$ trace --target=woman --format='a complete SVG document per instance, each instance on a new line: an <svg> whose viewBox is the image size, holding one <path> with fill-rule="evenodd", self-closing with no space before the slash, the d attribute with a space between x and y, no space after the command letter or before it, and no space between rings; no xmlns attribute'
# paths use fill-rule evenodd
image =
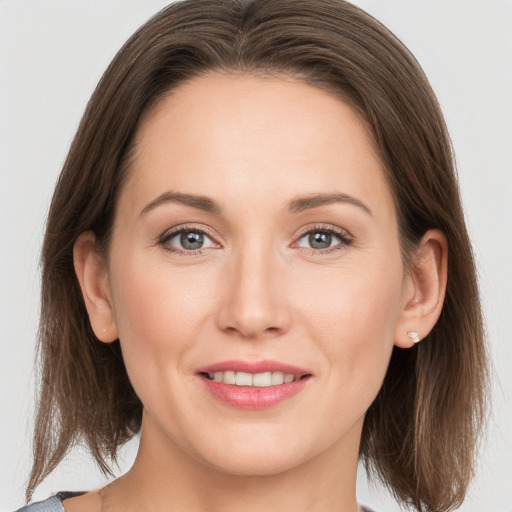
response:
<svg viewBox="0 0 512 512"><path fill-rule="evenodd" d="M239 510L357 510L355 486L358 458L393 490L398 500L421 510L446 510L462 502L473 468L474 450L485 406L486 362L475 272L455 180L449 139L437 102L419 66L400 42L370 16L346 2L329 0L240 2L195 0L171 5L142 27L119 52L95 91L69 153L52 202L43 252L43 295L41 323L42 386L35 436L35 459L27 497L76 441L83 438L104 470L120 445L140 430L140 448L133 469L108 487L76 496L60 495L32 510L100 511L117 510Z"/></svg>

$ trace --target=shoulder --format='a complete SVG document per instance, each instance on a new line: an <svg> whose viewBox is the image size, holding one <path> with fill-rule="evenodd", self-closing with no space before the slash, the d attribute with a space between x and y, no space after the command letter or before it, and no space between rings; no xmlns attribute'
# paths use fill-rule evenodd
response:
<svg viewBox="0 0 512 512"><path fill-rule="evenodd" d="M83 493L75 492L61 492L43 501L37 502L23 507L15 512L66 512L61 502L65 499L80 495Z"/></svg>

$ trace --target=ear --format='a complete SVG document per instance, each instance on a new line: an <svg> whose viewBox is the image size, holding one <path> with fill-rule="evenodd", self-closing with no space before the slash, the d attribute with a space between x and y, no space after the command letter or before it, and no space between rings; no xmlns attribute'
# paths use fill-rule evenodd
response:
<svg viewBox="0 0 512 512"><path fill-rule="evenodd" d="M74 245L73 255L75 272L77 276L93 331L99 340L106 343L112 342L118 338L118 332L115 320L108 277L108 271L106 259L99 249L95 236L92 231L86 231L79 236Z"/></svg>
<svg viewBox="0 0 512 512"><path fill-rule="evenodd" d="M411 267L405 278L403 299L399 316L395 329L395 345L402 348L410 348L416 342L426 337L435 325L441 313L445 297L447 278L447 269L448 247L445 235L440 230L430 230L425 233L416 252L412 257ZM414 336L407 333L417 333L417 339L413 341Z"/></svg>

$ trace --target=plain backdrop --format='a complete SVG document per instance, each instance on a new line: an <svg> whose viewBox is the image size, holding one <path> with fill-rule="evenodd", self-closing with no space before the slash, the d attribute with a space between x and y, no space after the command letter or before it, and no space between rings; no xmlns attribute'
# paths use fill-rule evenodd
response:
<svg viewBox="0 0 512 512"><path fill-rule="evenodd" d="M54 184L86 103L105 67L129 35L144 21L167 3L163 0L0 0L0 415L0 510L12 510L23 504L24 487L30 464L30 421L34 402L33 358L38 317L39 289L38 261L44 221ZM431 81L445 113L456 151L462 195L479 269L488 336L495 369L493 389L493 412L479 462L477 475L461 511L512 512L512 341L510 324L512 317L512 78L512 0L360 0L356 2L391 28L415 54ZM101 485L105 481L85 453L76 450L40 487L34 497L41 499L59 490L84 490ZM361 471L358 488L359 501L383 512L394 512L400 510L380 486L370 487ZM128 467L136 451L136 441L125 447L120 472Z"/></svg>

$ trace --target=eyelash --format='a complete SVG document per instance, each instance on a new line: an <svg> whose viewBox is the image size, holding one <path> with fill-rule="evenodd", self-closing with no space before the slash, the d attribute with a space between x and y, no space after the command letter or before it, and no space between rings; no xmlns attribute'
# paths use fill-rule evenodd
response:
<svg viewBox="0 0 512 512"><path fill-rule="evenodd" d="M306 235L317 232L330 234L338 238L340 242L332 247L321 249L317 249L305 247L298 247L304 253L316 255L327 255L350 246L353 242L353 238L347 231L328 225L318 224L305 228L297 237L295 242L293 242L292 247L303 239ZM213 235L209 230L191 225L183 225L166 232L158 239L157 244L167 251L173 253L188 256L197 256L202 254L205 249L189 250L185 250L177 248L168 244L170 240L185 232L199 233L205 235L210 238L215 245L216 243Z"/></svg>
<svg viewBox="0 0 512 512"><path fill-rule="evenodd" d="M183 225L164 233L157 241L157 245L162 246L163 249L169 252L189 256L197 256L203 253L204 249L192 250L185 250L177 248L168 244L171 239L185 232L190 232L204 234L214 242L214 236L210 231L204 228L198 228L193 225Z"/></svg>
<svg viewBox="0 0 512 512"><path fill-rule="evenodd" d="M317 232L318 233L326 233L333 235L339 239L339 243L331 247L323 249L317 249L305 247L300 247L301 252L314 255L328 255L345 248L351 245L353 241L353 237L345 230L330 225L320 224L316 224L312 226L309 226L300 233L297 238L297 242L294 242L294 245L304 238L306 235Z"/></svg>

